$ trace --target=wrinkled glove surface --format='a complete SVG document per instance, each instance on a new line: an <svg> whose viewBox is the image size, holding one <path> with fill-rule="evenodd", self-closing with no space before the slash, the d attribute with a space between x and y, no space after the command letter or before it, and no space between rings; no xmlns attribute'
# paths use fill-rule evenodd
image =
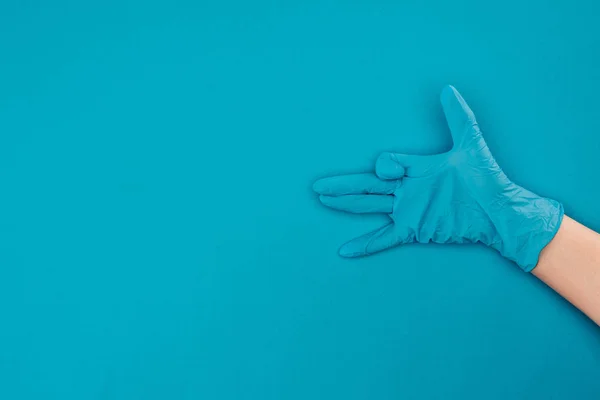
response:
<svg viewBox="0 0 600 400"><path fill-rule="evenodd" d="M516 262L523 270L529 272L536 266L540 252L554 237L563 219L563 206L556 201L539 196L511 182L498 165L485 142L473 113L455 87L446 86L441 93L441 102L454 142L453 148L445 153L427 156L384 153L376 160L376 174L356 174L331 177L318 180L314 185L322 203L329 207L353 213L387 213L392 220L389 224L348 242L340 248L340 256L351 257L369 255L395 246L414 242L425 243L467 243L480 242L497 250L505 257Z"/></svg>

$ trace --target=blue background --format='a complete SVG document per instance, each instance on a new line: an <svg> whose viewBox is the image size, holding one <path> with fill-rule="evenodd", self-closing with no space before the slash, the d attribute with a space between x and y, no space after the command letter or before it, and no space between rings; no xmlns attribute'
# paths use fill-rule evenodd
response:
<svg viewBox="0 0 600 400"><path fill-rule="evenodd" d="M309 187L318 176L369 170L380 150L426 153L448 150L451 142L437 98L443 84L454 84L470 103L501 166L514 181L537 193L563 201L568 214L596 230L600 229L598 170L600 145L600 28L595 1L510 0L501 2L449 1L137 2L131 0L92 2L2 2L0 17L0 399L597 399L600 394L600 329L538 281L484 246L409 246L359 260L343 260L336 255L340 244L381 224L384 218L351 216L322 208Z"/></svg>

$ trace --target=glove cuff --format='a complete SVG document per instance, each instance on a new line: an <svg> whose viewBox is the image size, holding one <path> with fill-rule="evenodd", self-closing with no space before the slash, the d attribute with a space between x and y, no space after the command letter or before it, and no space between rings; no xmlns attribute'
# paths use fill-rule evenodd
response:
<svg viewBox="0 0 600 400"><path fill-rule="evenodd" d="M520 232L514 237L516 246L514 254L514 260L520 268L526 272L531 272L537 265L541 251L552 241L559 229L563 219L564 213L564 209L562 204L554 200L542 198L534 202L535 212L529 212L525 214L525 223L526 231L519 229Z"/></svg>

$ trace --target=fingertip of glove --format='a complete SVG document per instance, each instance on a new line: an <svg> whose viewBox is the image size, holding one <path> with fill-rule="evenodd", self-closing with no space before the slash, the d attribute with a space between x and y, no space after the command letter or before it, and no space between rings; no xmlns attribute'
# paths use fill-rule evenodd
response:
<svg viewBox="0 0 600 400"><path fill-rule="evenodd" d="M376 173L379 178L384 179L398 179L404 176L405 172L405 168L401 165L399 163L392 153L382 153L378 158L376 162Z"/></svg>
<svg viewBox="0 0 600 400"><path fill-rule="evenodd" d="M324 184L323 179L318 179L320 180L315 181L312 186L313 191L317 193L318 194L320 194L324 193L325 189L325 185Z"/></svg>
<svg viewBox="0 0 600 400"><path fill-rule="evenodd" d="M331 201L332 197L331 196L321 195L323 194L319 195L319 201L323 204L327 206L329 206L331 205Z"/></svg>
<svg viewBox="0 0 600 400"><path fill-rule="evenodd" d="M367 255L366 249L363 248L359 245L353 241L349 241L341 246L338 251L339 255L344 258L356 258L361 257Z"/></svg>
<svg viewBox="0 0 600 400"><path fill-rule="evenodd" d="M346 244L340 247L338 253L341 257L348 258L356 257L356 253L351 247Z"/></svg>
<svg viewBox="0 0 600 400"><path fill-rule="evenodd" d="M457 91L454 87L454 86L448 84L448 85L444 86L441 92L440 97L440 102L445 103L449 100L456 98Z"/></svg>

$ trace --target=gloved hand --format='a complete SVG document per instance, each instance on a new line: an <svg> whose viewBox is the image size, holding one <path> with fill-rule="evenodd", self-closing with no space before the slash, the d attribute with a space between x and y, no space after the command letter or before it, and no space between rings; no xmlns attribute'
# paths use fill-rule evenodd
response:
<svg viewBox="0 0 600 400"><path fill-rule="evenodd" d="M364 256L402 244L415 242L456 243L480 242L497 250L504 256L514 261L525 271L529 272L536 266L540 252L554 237L563 219L563 206L556 201L541 197L511 182L498 165L485 142L472 111L455 88L446 85L441 94L441 101L454 143L453 148L446 153L426 156L384 153L376 161L376 174L355 174L325 178L315 182L314 188L323 204L329 207L353 213L388 213L392 221L381 228L350 241L340 248L340 255L346 257Z"/></svg>

